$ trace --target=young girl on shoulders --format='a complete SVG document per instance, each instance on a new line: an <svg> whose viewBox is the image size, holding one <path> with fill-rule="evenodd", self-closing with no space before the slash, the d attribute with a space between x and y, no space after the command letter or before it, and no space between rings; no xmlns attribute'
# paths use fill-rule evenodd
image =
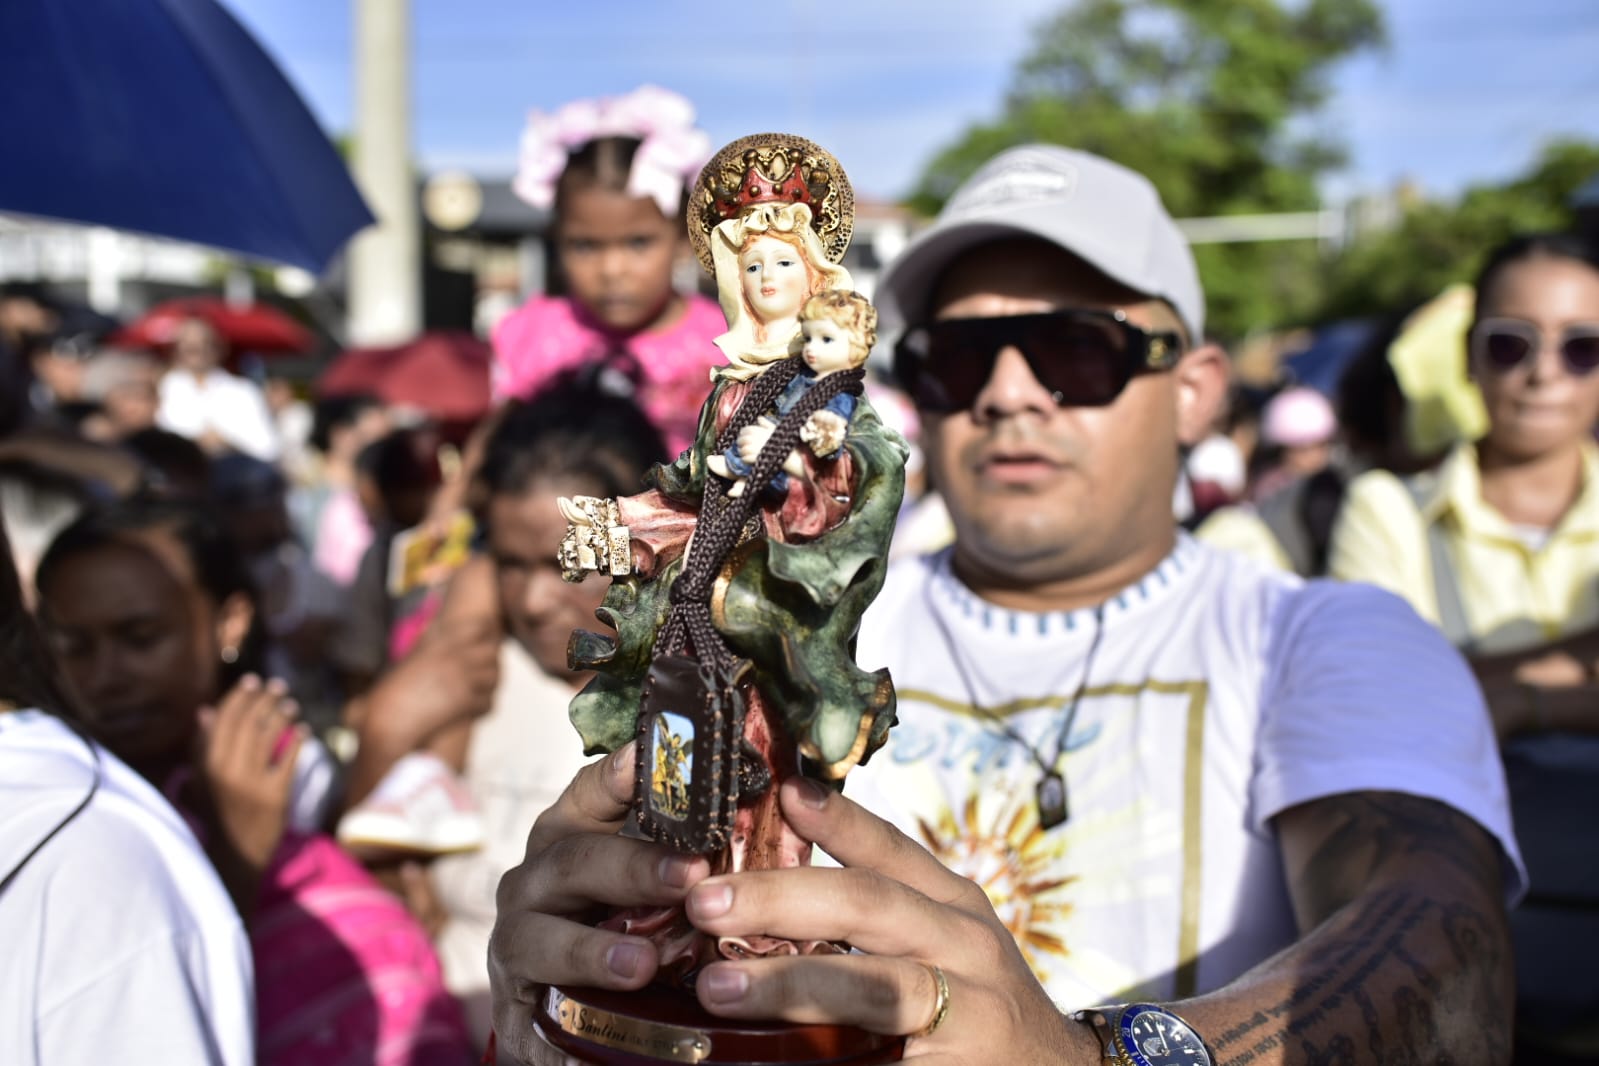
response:
<svg viewBox="0 0 1599 1066"><path fill-rule="evenodd" d="M469 487L477 478L487 445L506 417L507 400L526 400L557 383L605 382L606 372L626 377L631 399L662 435L672 456L692 447L712 370L727 363L715 340L728 330L718 303L695 292L680 292L674 284L674 265L688 260L686 216L689 189L712 152L707 134L695 127L693 106L678 94L647 84L622 97L570 102L553 113L533 112L523 136L514 192L534 207L552 211L556 260L565 295L537 295L499 322L492 334L497 410L474 431L455 474L434 498L427 521L442 531L452 515L466 507ZM412 777L396 776L384 793L413 798L449 786L445 767L465 759L464 729L437 747L443 763L410 762ZM451 842L464 848L480 841L471 811L451 812ZM364 849L375 843L357 829L341 829L347 841ZM419 846L429 842L412 833L406 841ZM364 816L346 821L355 827L367 822Z"/></svg>
<svg viewBox="0 0 1599 1066"><path fill-rule="evenodd" d="M681 96L657 87L645 86L619 98L575 101L550 114L534 112L524 135L515 192L535 207L553 210L556 256L566 295L538 295L502 320L493 332L496 391L500 398L526 398L559 374L586 365L610 363L634 381L637 402L663 433L674 453L691 444L712 368L724 361L712 341L727 328L716 303L694 292L679 292L673 283L673 265L684 257L686 191L711 153L707 134L695 127L693 107Z"/></svg>

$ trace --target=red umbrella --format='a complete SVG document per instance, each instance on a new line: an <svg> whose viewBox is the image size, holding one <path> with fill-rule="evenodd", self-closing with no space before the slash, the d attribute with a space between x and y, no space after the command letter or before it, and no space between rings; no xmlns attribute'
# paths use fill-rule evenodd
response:
<svg viewBox="0 0 1599 1066"><path fill-rule="evenodd" d="M492 405L490 382L491 348L470 333L451 331L428 332L410 343L394 347L351 349L338 356L318 380L318 391L325 396L371 392L389 405L411 407L446 422L473 421L488 413Z"/></svg>
<svg viewBox="0 0 1599 1066"><path fill-rule="evenodd" d="M262 353L309 351L316 343L311 333L287 315L271 306L260 304L233 306L213 297L194 297L163 302L112 336L108 342L115 347L162 348L172 343L180 323L191 318L200 318L209 323L232 350Z"/></svg>

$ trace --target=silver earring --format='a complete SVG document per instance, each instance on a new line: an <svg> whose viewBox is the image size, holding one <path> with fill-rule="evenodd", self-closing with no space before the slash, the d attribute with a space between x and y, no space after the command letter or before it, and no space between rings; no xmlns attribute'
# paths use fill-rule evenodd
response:
<svg viewBox="0 0 1599 1066"><path fill-rule="evenodd" d="M233 664L237 662L239 656L237 647L231 646L226 646L221 649L220 657L223 662L227 664Z"/></svg>

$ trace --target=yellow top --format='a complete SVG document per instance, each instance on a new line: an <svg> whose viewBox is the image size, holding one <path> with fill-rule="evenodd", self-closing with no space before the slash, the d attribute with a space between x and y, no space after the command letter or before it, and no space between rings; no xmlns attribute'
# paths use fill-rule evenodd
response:
<svg viewBox="0 0 1599 1066"><path fill-rule="evenodd" d="M1405 399L1404 429L1411 450L1418 455L1434 455L1461 441L1475 440L1487 432L1487 415L1480 392L1467 375L1467 337L1474 315L1475 294L1470 285L1458 284L1449 287L1409 316L1386 354Z"/></svg>
<svg viewBox="0 0 1599 1066"><path fill-rule="evenodd" d="M1230 505L1219 508L1204 519L1194 532L1196 539L1215 547L1243 554L1274 568L1291 572L1295 569L1293 564L1276 536L1254 508L1243 505Z"/></svg>
<svg viewBox="0 0 1599 1066"><path fill-rule="evenodd" d="M1599 624L1599 449L1586 444L1583 453L1583 487L1577 500L1540 545L1538 531L1519 530L1483 500L1475 446L1465 443L1456 447L1434 473L1411 479L1417 495L1392 473L1371 471L1351 483L1334 531L1328 566L1331 576L1374 584L1399 594L1436 625L1441 619L1427 528L1440 522L1468 632L1444 634L1458 646L1471 642L1478 653L1499 654L1523 651Z"/></svg>

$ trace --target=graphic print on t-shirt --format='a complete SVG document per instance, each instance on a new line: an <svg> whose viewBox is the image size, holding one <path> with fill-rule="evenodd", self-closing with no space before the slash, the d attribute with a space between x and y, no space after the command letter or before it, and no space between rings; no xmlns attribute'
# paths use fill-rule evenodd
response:
<svg viewBox="0 0 1599 1066"><path fill-rule="evenodd" d="M1132 999L1156 1002L1219 988L1293 941L1298 933L1273 822L1280 812L1347 791L1402 791L1437 799L1472 817L1496 836L1507 855L1507 899L1524 883L1504 803L1504 777L1480 693L1460 656L1401 601L1376 589L1286 576L1179 535L1172 553L1141 579L1096 607L1029 613L984 601L953 574L949 552L895 563L861 629L858 658L864 669L889 668L899 694L898 720L884 749L848 776L846 794L984 885L1054 1001L1065 1009ZM1044 774L1039 762L1059 770L1068 787L1069 820L1046 833L1038 826L1035 791ZM1084 690L1060 759L1056 747L1078 686Z"/></svg>
<svg viewBox="0 0 1599 1066"><path fill-rule="evenodd" d="M900 716L884 754L914 822L914 836L946 865L981 885L1034 971L1046 985L1060 981L1139 994L1190 995L1195 989L1194 963L1199 946L1201 777L1207 685L1203 681L1099 685L1083 690L1078 718L1059 766L1068 782L1071 815L1067 823L1047 832L1040 824L1034 788L1042 772L1022 745L972 705L911 688L899 692ZM1047 760L1053 753L1067 697L1021 699L991 710ZM1126 962L1154 954L1174 961L1162 988L1147 987ZM1130 951L1126 954L1104 950L1106 922ZM954 793L940 782L975 780L976 787Z"/></svg>

